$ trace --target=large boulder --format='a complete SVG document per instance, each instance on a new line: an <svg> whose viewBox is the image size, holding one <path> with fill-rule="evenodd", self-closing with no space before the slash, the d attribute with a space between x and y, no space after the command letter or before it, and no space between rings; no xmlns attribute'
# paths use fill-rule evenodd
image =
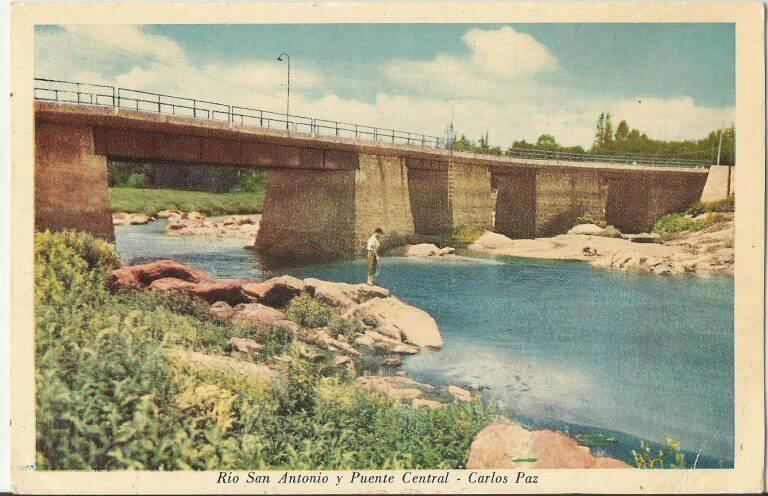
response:
<svg viewBox="0 0 768 496"><path fill-rule="evenodd" d="M592 235L601 236L605 229L601 227L594 224L588 223L590 224L579 224L575 226L568 231L568 234L585 235Z"/></svg>
<svg viewBox="0 0 768 496"><path fill-rule="evenodd" d="M205 282L195 283L176 278L170 277L154 280L149 286L150 289L167 291L183 291L203 299L208 303L225 302L231 305L235 305L252 301L242 290L242 285L251 283L254 279L228 279Z"/></svg>
<svg viewBox="0 0 768 496"><path fill-rule="evenodd" d="M399 341L403 341L422 348L440 349L443 343L436 321L427 312L407 304L394 297L386 298L375 298L352 307L344 314L343 318L360 320L366 324L374 327L377 332Z"/></svg>
<svg viewBox="0 0 768 496"><path fill-rule="evenodd" d="M112 283L117 286L122 287L143 287L150 284L157 279L168 278L173 278L195 283L206 282L211 281L205 273L188 265L169 259L165 259L144 264L122 267L113 271L111 275Z"/></svg>
<svg viewBox="0 0 768 496"><path fill-rule="evenodd" d="M395 256L420 257L418 258L433 257L437 257L452 254L454 253L455 249L451 247L440 248L434 244L430 243L422 243L418 244L409 244L392 249L388 253Z"/></svg>
<svg viewBox="0 0 768 496"><path fill-rule="evenodd" d="M471 444L466 468L471 469L512 469L527 468L531 469L604 468L631 468L626 463L612 458L595 456L590 453L589 449L563 434L549 430L530 431L515 423L506 421L492 423L478 433Z"/></svg>
<svg viewBox="0 0 768 496"><path fill-rule="evenodd" d="M235 313L234 308L227 303L223 301L217 301L210 306L209 311L210 314L220 319L227 320L231 318Z"/></svg>
<svg viewBox="0 0 768 496"><path fill-rule="evenodd" d="M246 304L239 304L233 308L235 312L232 317L232 321L252 325L266 325L270 326L286 319L285 314L277 309L258 303L248 303Z"/></svg>
<svg viewBox="0 0 768 496"><path fill-rule="evenodd" d="M364 302L376 297L387 297L391 294L389 290L381 287L364 284L353 284L332 282L324 281L312 278L308 278L303 281L306 289L310 294L320 301L328 305L335 307L348 308L356 304Z"/></svg>
<svg viewBox="0 0 768 496"><path fill-rule="evenodd" d="M299 295L305 288L304 282L290 275L283 275L283 276L272 278L266 281L247 284L242 287L244 293L254 300L269 306L276 307L282 307L288 304L291 299Z"/></svg>
<svg viewBox="0 0 768 496"><path fill-rule="evenodd" d="M489 231L486 231L468 247L471 250L478 251L493 250L507 247L514 244L514 240L503 235Z"/></svg>
<svg viewBox="0 0 768 496"><path fill-rule="evenodd" d="M411 354L415 354L419 352L420 348L412 344L405 343L398 339L394 339L390 337L372 330L369 330L363 334L357 336L355 340L355 344L373 349L379 351L404 355Z"/></svg>
<svg viewBox="0 0 768 496"><path fill-rule="evenodd" d="M264 349L265 346L251 339L237 337L233 337L229 339L226 349L232 351L236 351L256 356Z"/></svg>
<svg viewBox="0 0 768 496"><path fill-rule="evenodd" d="M112 215L113 225L139 225L146 224L152 220L152 217L145 214L139 213L133 213L119 212Z"/></svg>

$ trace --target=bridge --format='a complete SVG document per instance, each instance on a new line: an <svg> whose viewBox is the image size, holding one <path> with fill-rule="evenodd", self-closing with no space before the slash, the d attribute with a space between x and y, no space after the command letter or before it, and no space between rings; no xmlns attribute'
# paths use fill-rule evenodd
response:
<svg viewBox="0 0 768 496"><path fill-rule="evenodd" d="M662 214L683 210L700 198L713 168L700 162L652 157L621 157L522 150L509 157L447 151L438 137L420 134L297 116L112 87L36 79L35 104L36 229L80 229L108 239L114 239L107 188L107 160L112 159L217 166L250 167L267 170L267 185L262 223L256 246L263 254L282 258L351 256L363 250L365 240L375 226L382 226L395 237L432 236L444 238L464 229L490 229L515 238L541 237L566 232L583 213L604 219L624 232L647 231Z"/></svg>

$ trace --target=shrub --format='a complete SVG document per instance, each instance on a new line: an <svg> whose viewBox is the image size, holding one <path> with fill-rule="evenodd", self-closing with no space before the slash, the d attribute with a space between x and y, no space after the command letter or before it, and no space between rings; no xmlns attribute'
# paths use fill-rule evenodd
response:
<svg viewBox="0 0 768 496"><path fill-rule="evenodd" d="M603 228L607 228L607 223L604 218L600 218L593 216L590 212L585 212L576 219L579 224L593 224Z"/></svg>
<svg viewBox="0 0 768 496"><path fill-rule="evenodd" d="M665 439L665 448L659 449L655 455L649 443L642 441L639 450L632 450L637 468L646 469L662 468L683 469L689 468L686 463L684 454L680 447L680 443L669 437Z"/></svg>
<svg viewBox="0 0 768 496"><path fill-rule="evenodd" d="M482 236L485 230L477 228L471 227L458 227L454 232L452 238L453 244L463 245L467 245L471 244L481 236Z"/></svg>
<svg viewBox="0 0 768 496"><path fill-rule="evenodd" d="M696 231L702 229L707 226L707 221L703 219L695 220L680 213L673 213L662 216L655 224L653 230L663 237L667 237L689 231Z"/></svg>
<svg viewBox="0 0 768 496"><path fill-rule="evenodd" d="M250 327L245 331L244 335L264 345L262 352L263 356L267 357L281 354L287 351L293 342L293 335L283 328L272 326L258 326L256 327Z"/></svg>
<svg viewBox="0 0 768 496"><path fill-rule="evenodd" d="M620 231L618 229L611 225L607 225L603 230L602 232L598 234L598 236L614 238L620 238L622 235Z"/></svg>
<svg viewBox="0 0 768 496"><path fill-rule="evenodd" d="M306 293L291 300L286 309L286 315L293 321L303 327L314 328L326 326L330 321L332 316L332 312L330 308Z"/></svg>
<svg viewBox="0 0 768 496"><path fill-rule="evenodd" d="M336 339L340 336L343 336L349 339L354 339L359 334L363 333L365 329L364 325L360 322L356 320L349 320L338 318L334 318L328 327L328 331L331 336Z"/></svg>
<svg viewBox="0 0 768 496"><path fill-rule="evenodd" d="M353 358L355 369L359 374L378 374L381 370L381 361L375 356L368 353L364 353Z"/></svg>
<svg viewBox="0 0 768 496"><path fill-rule="evenodd" d="M706 213L714 212L719 213L734 212L735 206L735 197L732 195L726 199L710 202L703 202L699 201L690 206L685 212L693 217Z"/></svg>

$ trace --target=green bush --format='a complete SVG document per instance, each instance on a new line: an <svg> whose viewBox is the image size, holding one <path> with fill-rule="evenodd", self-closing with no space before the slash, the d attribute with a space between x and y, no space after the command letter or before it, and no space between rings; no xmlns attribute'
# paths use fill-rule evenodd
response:
<svg viewBox="0 0 768 496"><path fill-rule="evenodd" d="M654 225L653 231L663 237L667 237L679 234L685 232L701 230L708 225L707 221L703 219L694 220L682 213L673 213L662 216Z"/></svg>
<svg viewBox="0 0 768 496"><path fill-rule="evenodd" d="M578 224L593 224L603 228L607 228L607 223L605 219L593 216L592 214L587 212L580 215L577 219Z"/></svg>
<svg viewBox="0 0 768 496"><path fill-rule="evenodd" d="M642 469L666 468L677 469L684 469L689 468L685 461L685 457L680 447L680 443L669 437L665 439L665 447L655 452L655 454L649 443L642 441L639 450L632 450L636 467Z"/></svg>
<svg viewBox="0 0 768 496"><path fill-rule="evenodd" d="M283 328L272 326L258 326L254 327L250 327L244 330L243 336L250 338L264 345L262 352L263 356L268 357L285 353L290 347L293 342L293 338L290 332Z"/></svg>
<svg viewBox="0 0 768 496"><path fill-rule="evenodd" d="M364 332L365 328L363 324L356 320L349 320L338 318L333 318L328 327L328 331L331 336L337 340L339 336L343 336L349 339L353 339L358 335Z"/></svg>
<svg viewBox="0 0 768 496"><path fill-rule="evenodd" d="M732 195L726 199L710 202L703 202L699 201L690 206L686 211L686 213L693 216L697 216L706 213L719 213L734 212L735 206L735 197Z"/></svg>
<svg viewBox="0 0 768 496"><path fill-rule="evenodd" d="M291 300L286 309L286 314L288 318L303 327L314 328L327 326L333 315L329 307L305 293Z"/></svg>
<svg viewBox="0 0 768 496"><path fill-rule="evenodd" d="M249 170L242 173L238 184L230 192L263 192L266 186L266 172L253 170Z"/></svg>

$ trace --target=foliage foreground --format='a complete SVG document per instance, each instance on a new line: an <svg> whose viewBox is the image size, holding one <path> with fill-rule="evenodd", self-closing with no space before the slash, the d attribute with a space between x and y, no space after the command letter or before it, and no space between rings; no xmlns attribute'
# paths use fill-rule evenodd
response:
<svg viewBox="0 0 768 496"><path fill-rule="evenodd" d="M202 304L185 296L165 293L112 291L107 276L119 264L112 245L80 233L37 233L35 238L35 260L37 469L62 470L203 470L287 468L294 469L344 469L463 468L473 436L492 420L493 414L479 401L451 404L435 410L405 408L355 389L346 370L326 365L328 356L308 362L296 350L298 342L260 329L239 328L210 316ZM224 350L228 338L235 335L276 341L262 357L249 361ZM215 367L184 358L195 353L242 365L235 367ZM258 366L262 361L277 371L274 380L246 373L247 365Z"/></svg>

